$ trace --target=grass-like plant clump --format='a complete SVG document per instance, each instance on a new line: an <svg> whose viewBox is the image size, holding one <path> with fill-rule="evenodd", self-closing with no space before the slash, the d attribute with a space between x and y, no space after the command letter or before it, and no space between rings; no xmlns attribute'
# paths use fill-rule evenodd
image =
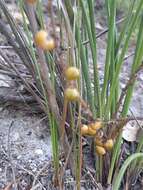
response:
<svg viewBox="0 0 143 190"><path fill-rule="evenodd" d="M47 10L44 14L42 1L38 0L18 0L18 6L23 18L23 25L22 29L18 26L6 6L4 0L0 0L1 11L7 20L10 28L6 28L0 20L0 32L5 35L8 41L12 46L22 61L28 73L32 78L32 82L21 73L11 62L7 61L8 65L13 73L17 76L24 85L28 92L30 92L48 117L48 126L50 127L53 155L53 165L54 169L53 180L53 184L59 189L63 189L65 169L69 166L76 181L75 189L80 190L81 186L82 171L86 166L83 159L83 151L82 143L86 138L91 140L91 150L95 160L95 180L103 186L109 185L115 190L119 189L125 172L128 168L128 178L132 180L133 176L142 164L142 150L143 142L142 137L138 143L136 151L125 160L122 166L120 164L120 157L122 141L122 127L134 118L127 117L135 82L138 74L143 68L143 0L129 1L128 5L120 26L117 19L117 0L111 0L105 1L105 5L107 24L107 29L99 35L96 31L96 24L95 7L96 1L92 0L72 0L57 0L56 11L53 7L53 1L49 0ZM130 77L120 94L120 83L119 76L135 30L136 30L136 42L131 69ZM97 51L97 39L106 33L107 34L106 47L106 55L104 71L104 78L101 82L98 68ZM60 165L60 156L62 152L64 156L64 165ZM47 26L45 19L45 14L50 18L50 24Z"/></svg>

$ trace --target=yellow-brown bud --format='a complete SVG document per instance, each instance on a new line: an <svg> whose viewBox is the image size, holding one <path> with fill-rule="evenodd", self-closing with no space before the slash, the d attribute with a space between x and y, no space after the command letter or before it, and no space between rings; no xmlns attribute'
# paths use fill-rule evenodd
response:
<svg viewBox="0 0 143 190"><path fill-rule="evenodd" d="M96 146L96 151L98 155L102 156L106 154L106 149L105 151L104 147L100 146Z"/></svg>
<svg viewBox="0 0 143 190"><path fill-rule="evenodd" d="M96 137L94 140L95 145L102 146L103 146L103 144L102 139L100 139Z"/></svg>
<svg viewBox="0 0 143 190"><path fill-rule="evenodd" d="M88 135L88 126L86 125L82 125L81 130L81 134L84 135Z"/></svg>
<svg viewBox="0 0 143 190"><path fill-rule="evenodd" d="M65 72L65 76L67 80L77 80L80 76L80 74L79 69L78 69L75 67L70 67L68 68L67 68Z"/></svg>
<svg viewBox="0 0 143 190"><path fill-rule="evenodd" d="M80 97L78 90L75 88L67 88L65 91L65 99L68 101L78 101Z"/></svg>
<svg viewBox="0 0 143 190"><path fill-rule="evenodd" d="M106 149L107 150L111 150L113 148L114 144L114 143L112 139L108 139L104 144L104 146Z"/></svg>
<svg viewBox="0 0 143 190"><path fill-rule="evenodd" d="M102 122L98 121L94 123L90 123L89 126L94 130L99 130L102 126Z"/></svg>
<svg viewBox="0 0 143 190"><path fill-rule="evenodd" d="M38 31L35 35L35 39L34 37L35 41L35 44L39 47L44 50L50 51L54 49L55 47L55 43L54 39L50 38L52 39L48 39L48 35L46 31L45 30L42 30Z"/></svg>
<svg viewBox="0 0 143 190"><path fill-rule="evenodd" d="M88 125L88 134L92 136L94 136L96 134L96 130L94 130L90 127Z"/></svg>

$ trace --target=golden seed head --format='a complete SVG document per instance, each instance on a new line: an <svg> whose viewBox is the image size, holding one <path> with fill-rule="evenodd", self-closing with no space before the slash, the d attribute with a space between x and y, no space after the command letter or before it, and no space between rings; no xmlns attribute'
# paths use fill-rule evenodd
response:
<svg viewBox="0 0 143 190"><path fill-rule="evenodd" d="M54 39L50 38L52 39L48 39L48 35L46 31L45 30L42 30L38 31L35 35L35 42L37 46L44 50L50 51L54 49L55 47L55 43Z"/></svg>
<svg viewBox="0 0 143 190"><path fill-rule="evenodd" d="M76 80L80 77L80 73L78 68L74 67L71 67L67 68L65 72L65 76L67 80Z"/></svg>
<svg viewBox="0 0 143 190"><path fill-rule="evenodd" d="M56 45L55 44L55 40L52 38L46 41L46 50L50 51L54 49Z"/></svg>
<svg viewBox="0 0 143 190"><path fill-rule="evenodd" d="M100 139L96 137L94 140L95 145L102 146L103 146L103 144L102 139Z"/></svg>
<svg viewBox="0 0 143 190"><path fill-rule="evenodd" d="M96 151L98 155L102 156L106 154L106 149L105 151L104 147L100 146L96 146Z"/></svg>
<svg viewBox="0 0 143 190"><path fill-rule="evenodd" d="M99 130L102 126L102 122L98 121L94 123L89 124L91 125L89 126L94 130Z"/></svg>
<svg viewBox="0 0 143 190"><path fill-rule="evenodd" d="M36 3L37 0L26 0L26 2L32 4Z"/></svg>
<svg viewBox="0 0 143 190"><path fill-rule="evenodd" d="M96 134L96 130L94 130L90 127L88 125L88 135L94 136Z"/></svg>
<svg viewBox="0 0 143 190"><path fill-rule="evenodd" d="M37 46L45 50L46 49L46 45L47 37L48 35L46 31L42 30L38 31L35 35L35 42Z"/></svg>
<svg viewBox="0 0 143 190"><path fill-rule="evenodd" d="M84 135L88 135L88 126L86 125L82 125L81 130L81 134Z"/></svg>
<svg viewBox="0 0 143 190"><path fill-rule="evenodd" d="M113 148L114 144L113 140L112 139L108 139L104 144L104 146L107 150L111 150Z"/></svg>
<svg viewBox="0 0 143 190"><path fill-rule="evenodd" d="M80 97L78 90L75 88L67 88L65 91L65 97L67 100L68 101L78 101Z"/></svg>

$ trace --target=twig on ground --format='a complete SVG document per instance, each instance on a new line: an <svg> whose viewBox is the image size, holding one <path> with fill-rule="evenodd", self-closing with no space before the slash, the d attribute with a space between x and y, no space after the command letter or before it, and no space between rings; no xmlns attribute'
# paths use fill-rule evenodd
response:
<svg viewBox="0 0 143 190"><path fill-rule="evenodd" d="M40 185L42 184L37 183L39 184L34 185L36 186L31 186L33 187L29 190L38 190L36 189L41 190L43 189L46 190L45 188Z"/></svg>
<svg viewBox="0 0 143 190"><path fill-rule="evenodd" d="M49 164L50 163L46 163L37 173L34 177L33 184L32 182L32 187L33 189L35 185L38 178L42 172L46 169ZM31 188L31 190L32 190L32 189Z"/></svg>
<svg viewBox="0 0 143 190"><path fill-rule="evenodd" d="M103 190L103 188L98 185L97 180L96 182L94 175L93 177L92 172L90 168L86 167L86 169L84 169L85 172L87 176L89 176L91 179L92 184L99 190Z"/></svg>
<svg viewBox="0 0 143 190"><path fill-rule="evenodd" d="M14 183L14 181L13 181L9 183L8 183L4 189L1 190L11 190L12 186ZM22 178L20 177L16 179L16 183L17 182Z"/></svg>
<svg viewBox="0 0 143 190"><path fill-rule="evenodd" d="M14 121L11 121L10 125L9 126L8 132L7 145L7 153L10 165L10 166L12 170L13 178L13 182L16 190L17 188L16 179L15 170L12 162L11 151L11 141L10 137L11 129L14 123Z"/></svg>
<svg viewBox="0 0 143 190"><path fill-rule="evenodd" d="M131 113L138 126L143 130L143 125L142 127L138 121L139 120L141 120L137 118L139 117L136 117L130 107L129 110ZM143 118L141 119L142 121L143 119Z"/></svg>
<svg viewBox="0 0 143 190"><path fill-rule="evenodd" d="M129 58L135 54L135 52L133 52L131 53L124 58L124 62L125 61Z"/></svg>
<svg viewBox="0 0 143 190"><path fill-rule="evenodd" d="M27 174L31 175L35 180L36 176L32 171L31 171L27 169L22 167L21 165L17 164L16 165L17 167L22 170L26 172L26 174ZM38 185L39 183L41 187L42 186L43 189L45 190L44 186L43 186L39 180L37 178Z"/></svg>
<svg viewBox="0 0 143 190"><path fill-rule="evenodd" d="M27 103L31 103L35 102L34 98L31 96L25 95L21 95L23 94L19 95L18 93L15 93L15 90L13 93L13 89L12 89L9 87L0 87L0 103L9 102L21 103L25 102Z"/></svg>
<svg viewBox="0 0 143 190"><path fill-rule="evenodd" d="M72 142L69 149L65 162L64 166L62 167L59 175L60 179L60 183L62 184L63 177L67 166L68 164L69 158L72 151L73 146L74 142L73 140Z"/></svg>
<svg viewBox="0 0 143 190"><path fill-rule="evenodd" d="M8 45L4 46L0 46L1 49L13 49L13 47L11 46Z"/></svg>
<svg viewBox="0 0 143 190"><path fill-rule="evenodd" d="M0 55L5 59L6 63L10 65L14 71L19 77L22 81L25 86L26 89L32 94L35 99L39 104L41 107L41 109L45 111L45 107L41 99L35 92L31 86L31 83L30 85L28 80L27 82L27 79L23 77L19 71L15 66L16 65L14 65L10 62L8 58L0 48ZM37 90L37 89L38 88L34 89ZM34 85L33 86L34 88Z"/></svg>

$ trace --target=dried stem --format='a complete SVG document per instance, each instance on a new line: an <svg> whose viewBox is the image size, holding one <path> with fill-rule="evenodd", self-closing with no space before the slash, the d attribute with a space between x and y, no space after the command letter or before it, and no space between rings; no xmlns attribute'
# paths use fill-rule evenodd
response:
<svg viewBox="0 0 143 190"><path fill-rule="evenodd" d="M61 125L60 125L62 121L61 118L58 105L57 103L55 94L53 89L52 86L48 73L49 73L49 70L46 61L45 56L43 50L37 47L37 51L39 59L39 66L40 72L42 79L43 82L44 80L43 86L44 84L45 88L48 98L48 102L50 110L53 113L56 120L59 125L58 130L60 138L61 138L62 134L62 129ZM31 29L33 33L34 36L38 29L37 23L33 6L29 6L29 4L28 3L26 7L27 9L27 13L29 17L28 16L31 25ZM68 140L67 135L65 135L63 141L64 142L60 145L65 148L64 149L65 155L67 155L69 150L69 145L70 147ZM72 166L72 162L70 158L70 163Z"/></svg>
<svg viewBox="0 0 143 190"><path fill-rule="evenodd" d="M143 69L143 62L136 71L132 74L131 74L130 78L127 83L125 87L122 89L122 93L121 94L118 102L116 108L116 112L117 113L113 114L113 118L116 118L118 112L121 104L122 104L123 99L126 94L127 91L130 85L132 85L135 81L139 72Z"/></svg>

